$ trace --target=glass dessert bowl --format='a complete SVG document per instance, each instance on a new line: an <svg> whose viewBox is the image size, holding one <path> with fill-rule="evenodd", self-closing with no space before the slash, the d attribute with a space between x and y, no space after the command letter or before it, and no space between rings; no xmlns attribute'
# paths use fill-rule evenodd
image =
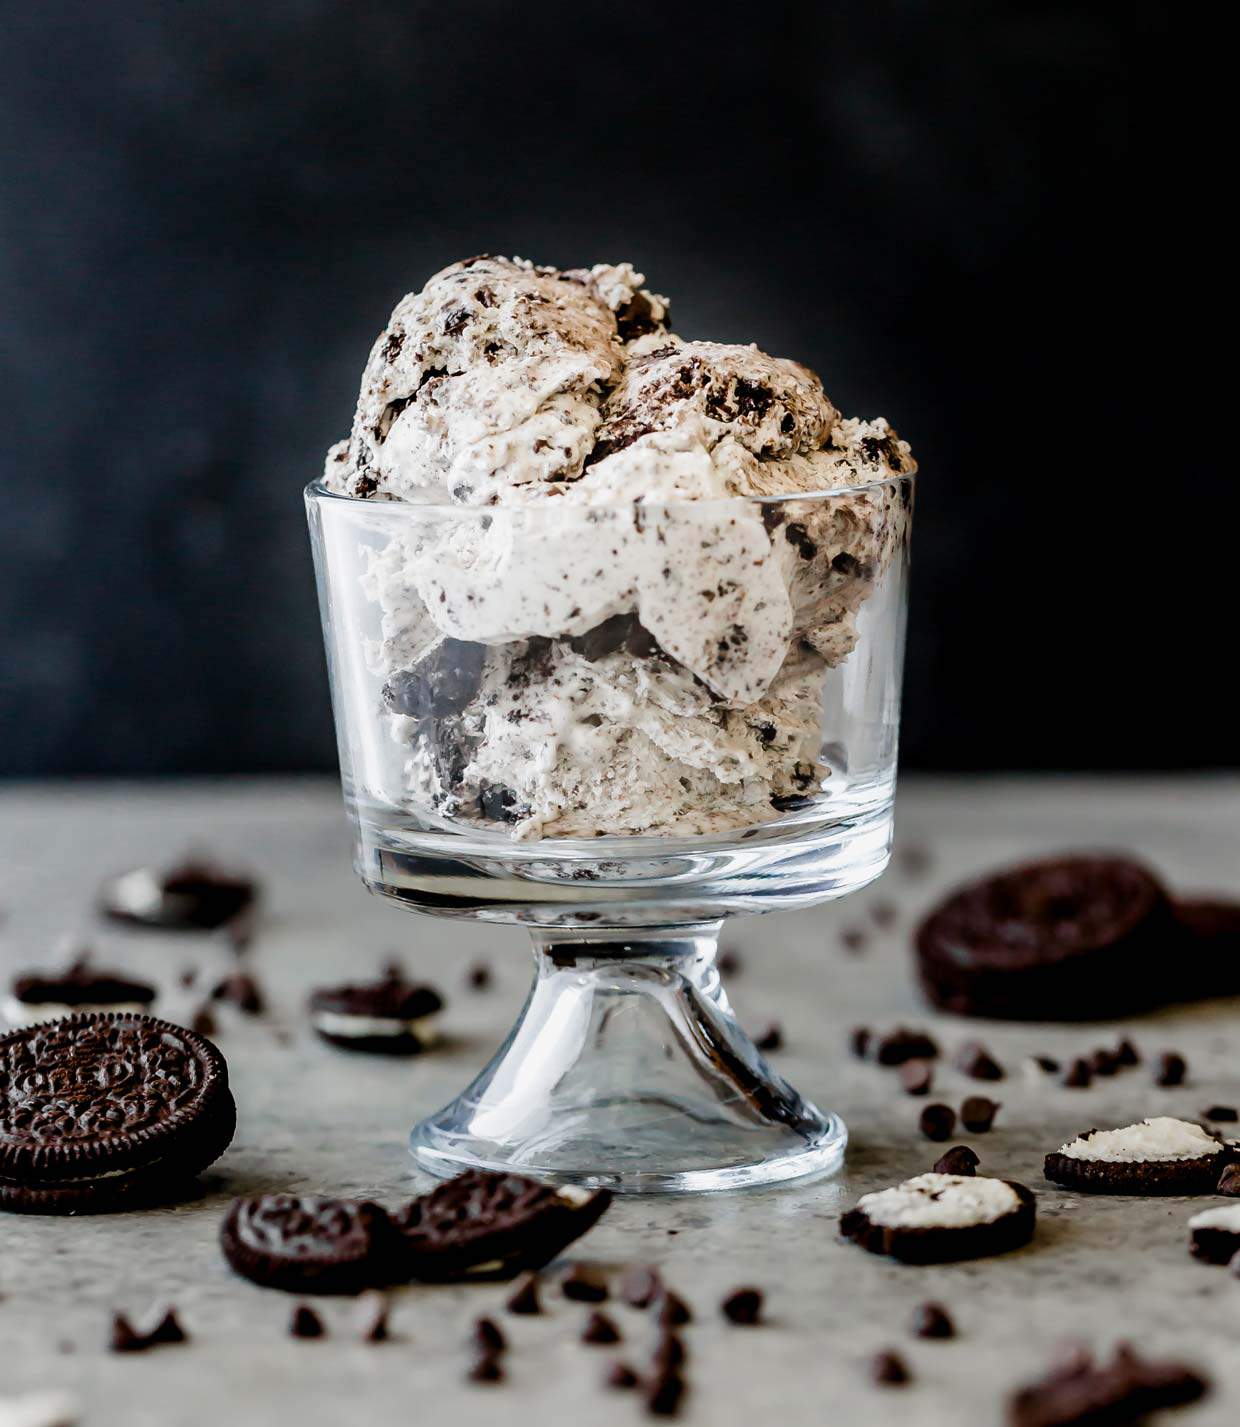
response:
<svg viewBox="0 0 1240 1427"><path fill-rule="evenodd" d="M890 853L913 480L910 470L819 492L616 502L564 498L486 505L360 498L315 482L307 495L347 809L353 824L357 870L369 889L421 913L526 924L534 941L534 980L522 1015L493 1060L453 1102L413 1128L415 1159L438 1176L475 1166L630 1192L706 1190L765 1184L831 1170L842 1161L848 1133L838 1117L809 1103L772 1070L733 1018L715 960L720 927L727 916L805 907L856 891L882 872Z"/></svg>

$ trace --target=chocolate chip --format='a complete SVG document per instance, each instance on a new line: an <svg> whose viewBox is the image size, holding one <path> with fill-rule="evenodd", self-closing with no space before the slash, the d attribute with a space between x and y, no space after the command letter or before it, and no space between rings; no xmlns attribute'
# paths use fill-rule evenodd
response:
<svg viewBox="0 0 1240 1427"><path fill-rule="evenodd" d="M135 1332L125 1315L118 1313L113 1316L110 1335L109 1346L110 1351L120 1353L144 1350L147 1345L144 1338Z"/></svg>
<svg viewBox="0 0 1240 1427"><path fill-rule="evenodd" d="M763 1293L755 1288L744 1287L734 1290L724 1298L721 1304L721 1310L727 1319L736 1325L753 1325L759 1321L763 1303Z"/></svg>
<svg viewBox="0 0 1240 1427"><path fill-rule="evenodd" d="M721 975L736 976L742 969L742 959L737 951L733 949L727 949L720 952L717 958L717 968Z"/></svg>
<svg viewBox="0 0 1240 1427"><path fill-rule="evenodd" d="M501 1361L496 1355L487 1353L479 1353L475 1357L467 1374L468 1380L480 1383L495 1383L501 1381L504 1375Z"/></svg>
<svg viewBox="0 0 1240 1427"><path fill-rule="evenodd" d="M684 1381L676 1371L668 1371L658 1375L647 1383L645 1394L645 1404L648 1414L656 1416L673 1416L677 1413L685 1391Z"/></svg>
<svg viewBox="0 0 1240 1427"><path fill-rule="evenodd" d="M506 1302L507 1311L519 1315L536 1315L542 1312L538 1289L538 1275L533 1272L527 1272L520 1277Z"/></svg>
<svg viewBox="0 0 1240 1427"><path fill-rule="evenodd" d="M673 1332L665 1331L657 1343L653 1352L651 1362L656 1371L664 1371L678 1368L684 1364L687 1355L683 1340Z"/></svg>
<svg viewBox="0 0 1240 1427"><path fill-rule="evenodd" d="M175 1309L169 1307L145 1336L148 1346L180 1343L188 1341L188 1335L179 1323Z"/></svg>
<svg viewBox="0 0 1240 1427"><path fill-rule="evenodd" d="M1048 1074L1058 1074L1061 1068L1060 1062L1056 1059L1052 1057L1044 1055L1034 1055L1033 1060L1039 1069Z"/></svg>
<svg viewBox="0 0 1240 1427"><path fill-rule="evenodd" d="M492 983L492 973L490 967L485 963L480 962L473 965L469 970L467 976L467 985L474 990L486 990Z"/></svg>
<svg viewBox="0 0 1240 1427"><path fill-rule="evenodd" d="M975 1041L967 1041L960 1047L955 1058L956 1068L971 1078L986 1081L997 1081L1004 1078L1004 1071L982 1043Z"/></svg>
<svg viewBox="0 0 1240 1427"><path fill-rule="evenodd" d="M898 909L893 903L884 901L875 903L870 910L871 917L876 926L882 929L889 929L895 925L899 914Z"/></svg>
<svg viewBox="0 0 1240 1427"><path fill-rule="evenodd" d="M588 1302L601 1302L608 1298L609 1292L606 1280L597 1270L582 1264L573 1264L561 1280L561 1291L565 1297L575 1301Z"/></svg>
<svg viewBox="0 0 1240 1427"><path fill-rule="evenodd" d="M620 1341L621 1335L613 1321L605 1314L595 1310L589 1316L581 1334L581 1342L594 1345L608 1345Z"/></svg>
<svg viewBox="0 0 1240 1427"><path fill-rule="evenodd" d="M976 1153L968 1146L958 1145L948 1150L932 1167L933 1172L938 1173L973 1177L980 1160Z"/></svg>
<svg viewBox="0 0 1240 1427"><path fill-rule="evenodd" d="M899 1069L899 1079L905 1092L913 1096L921 1096L929 1093L933 1082L933 1068L929 1062L922 1060L912 1060L904 1063Z"/></svg>
<svg viewBox="0 0 1240 1427"><path fill-rule="evenodd" d="M1108 1077L1113 1075L1119 1070L1119 1060L1116 1052L1105 1048L1096 1049L1090 1058L1091 1069L1094 1075Z"/></svg>
<svg viewBox="0 0 1240 1427"><path fill-rule="evenodd" d="M1203 1118L1220 1123L1234 1123L1240 1118L1235 1106L1220 1104L1215 1104L1203 1111Z"/></svg>
<svg viewBox="0 0 1240 1427"><path fill-rule="evenodd" d="M112 1322L109 1343L109 1350L116 1353L128 1353L144 1351L156 1346L181 1343L188 1340L188 1336L179 1323L174 1309L168 1308L150 1329L144 1332L137 1332L124 1314L116 1313Z"/></svg>
<svg viewBox="0 0 1240 1427"><path fill-rule="evenodd" d="M869 940L869 936L865 930L855 927L841 929L840 939L846 950L857 953L865 949Z"/></svg>
<svg viewBox="0 0 1240 1427"><path fill-rule="evenodd" d="M265 1001L257 982L250 974L243 972L234 972L217 983L212 992L212 998L217 1001L228 1002L249 1015L261 1015L265 1008Z"/></svg>
<svg viewBox="0 0 1240 1427"><path fill-rule="evenodd" d="M1070 1064L1063 1077L1062 1084L1068 1088L1088 1088L1092 1082L1092 1070L1089 1062L1082 1058L1076 1058Z"/></svg>
<svg viewBox="0 0 1240 1427"><path fill-rule="evenodd" d="M635 1308L644 1309L650 1306L663 1292L662 1280L657 1270L650 1267L635 1265L625 1270L620 1281L619 1292L624 1302Z"/></svg>
<svg viewBox="0 0 1240 1427"><path fill-rule="evenodd" d="M631 1389L638 1385L639 1379L637 1374L632 1367L623 1362L618 1361L610 1364L604 1379L605 1386L615 1389Z"/></svg>
<svg viewBox="0 0 1240 1427"><path fill-rule="evenodd" d="M939 1053L937 1044L927 1033L898 1027L879 1040L875 1057L880 1065L889 1066L898 1065L913 1059L935 1059Z"/></svg>
<svg viewBox="0 0 1240 1427"><path fill-rule="evenodd" d="M389 1337L389 1305L385 1295L375 1290L368 1290L359 1297L357 1305L357 1321L359 1338L365 1342L386 1342Z"/></svg>
<svg viewBox="0 0 1240 1427"><path fill-rule="evenodd" d="M868 1027L856 1027L851 1031L849 1042L850 1050L854 1057L862 1060L866 1059L873 1039L873 1033Z"/></svg>
<svg viewBox="0 0 1240 1427"><path fill-rule="evenodd" d="M924 1339L948 1339L955 1336L955 1325L947 1310L939 1303L930 1301L921 1304L915 1309L910 1322L910 1330L914 1336Z"/></svg>
<svg viewBox="0 0 1240 1427"><path fill-rule="evenodd" d="M1185 1058L1177 1052L1169 1051L1161 1054L1156 1062L1155 1075L1155 1084L1161 1087L1175 1087L1184 1083L1188 1068Z"/></svg>
<svg viewBox="0 0 1240 1427"><path fill-rule="evenodd" d="M1225 1167L1218 1182L1217 1191L1220 1195L1231 1197L1240 1197L1240 1164L1232 1164Z"/></svg>
<svg viewBox="0 0 1240 1427"><path fill-rule="evenodd" d="M692 1314L687 1304L675 1293L665 1290L661 1299L657 1321L661 1327L679 1326L692 1321Z"/></svg>
<svg viewBox="0 0 1240 1427"><path fill-rule="evenodd" d="M217 1025L216 1020L208 1006L204 1004L195 1011L190 1020L190 1028L199 1034L210 1037L215 1035L217 1031Z"/></svg>
<svg viewBox="0 0 1240 1427"><path fill-rule="evenodd" d="M910 1381L911 1375L905 1362L899 1354L891 1351L885 1351L876 1354L870 1361L869 1370L871 1379L877 1386L902 1386Z"/></svg>
<svg viewBox="0 0 1240 1427"><path fill-rule="evenodd" d="M1131 1067L1140 1063L1140 1055L1136 1047L1130 1039L1124 1038L1119 1043L1116 1050L1116 1055L1119 1065L1123 1067Z"/></svg>
<svg viewBox="0 0 1240 1427"><path fill-rule="evenodd" d="M754 1038L754 1043L757 1049L767 1052L779 1051L783 1046L783 1032L778 1022L771 1022L759 1035Z"/></svg>
<svg viewBox="0 0 1240 1427"><path fill-rule="evenodd" d="M963 1101L960 1114L961 1122L964 1128L971 1133L986 1133L991 1129L996 1114L1000 1107L998 1103L982 1096L970 1096Z"/></svg>
<svg viewBox="0 0 1240 1427"><path fill-rule="evenodd" d="M198 969L195 967L188 967L181 971L178 980L180 986L187 989L193 987L198 977Z"/></svg>
<svg viewBox="0 0 1240 1427"><path fill-rule="evenodd" d="M472 1332L472 1342L481 1354L499 1354L507 1348L507 1341L503 1333L493 1319L483 1316L475 1321Z"/></svg>
<svg viewBox="0 0 1240 1427"><path fill-rule="evenodd" d="M307 1304L299 1304L294 1309L290 1319L288 1331L291 1336L303 1339L315 1339L325 1336L325 1326L316 1311Z"/></svg>
<svg viewBox="0 0 1240 1427"><path fill-rule="evenodd" d="M933 1141L944 1141L950 1138L956 1126L956 1113L950 1106L940 1103L936 1103L927 1106L923 1109L919 1118L919 1129L924 1136Z"/></svg>

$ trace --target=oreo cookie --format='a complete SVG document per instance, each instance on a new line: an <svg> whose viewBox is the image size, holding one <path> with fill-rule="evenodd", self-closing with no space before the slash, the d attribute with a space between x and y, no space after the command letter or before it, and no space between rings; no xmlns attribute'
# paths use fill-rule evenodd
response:
<svg viewBox="0 0 1240 1427"><path fill-rule="evenodd" d="M271 1194L234 1200L220 1228L220 1247L233 1270L257 1284L299 1294L355 1294L404 1279L404 1246L386 1211L376 1203L307 1195Z"/></svg>
<svg viewBox="0 0 1240 1427"><path fill-rule="evenodd" d="M887 1255L910 1265L956 1261L1004 1253L1029 1243L1036 1227L1036 1200L1031 1190L1017 1183L993 1178L929 1172L888 1189L865 1195L840 1221L840 1234L874 1254Z"/></svg>
<svg viewBox="0 0 1240 1427"><path fill-rule="evenodd" d="M224 1153L235 1131L236 1113L224 1059L214 1044L192 1030L144 1015L76 1014L0 1037L0 1208L16 1212L55 1214L106 1212L166 1201L183 1193L194 1177Z"/></svg>
<svg viewBox="0 0 1240 1427"><path fill-rule="evenodd" d="M1136 1124L1109 1130L1089 1130L1045 1157L1044 1170L1047 1179L1071 1189L1092 1193L1132 1195L1176 1195L1214 1192L1221 1170L1231 1157L1227 1144L1197 1124L1169 1117L1153 1117Z"/></svg>
<svg viewBox="0 0 1240 1427"><path fill-rule="evenodd" d="M1122 857L1080 855L1059 857L1015 867L957 890L925 919L916 934L915 949L920 982L932 1003L955 1014L1024 1020L1071 1020L1109 1017L1172 999L1177 957L1168 954L1178 931L1171 904L1159 880L1139 863Z"/></svg>
<svg viewBox="0 0 1240 1427"><path fill-rule="evenodd" d="M309 1015L313 1030L326 1042L346 1050L393 1055L417 1054L431 1046L438 1037L438 1017L444 1003L434 988L408 982L399 974L389 974L378 981L315 989L309 999Z"/></svg>
<svg viewBox="0 0 1240 1427"><path fill-rule="evenodd" d="M1190 1252L1197 1258L1212 1264L1227 1265L1240 1253L1240 1203L1212 1207L1196 1214L1190 1218L1188 1226L1190 1231Z"/></svg>
<svg viewBox="0 0 1240 1427"><path fill-rule="evenodd" d="M215 930L231 922L250 909L257 897L257 886L252 878L234 875L203 861L191 860L165 870L139 868L109 880L100 892L100 908L107 917L128 924L171 930Z"/></svg>
<svg viewBox="0 0 1240 1427"><path fill-rule="evenodd" d="M541 1268L596 1223L611 1202L610 1191L546 1185L516 1175L469 1170L413 1200L393 1217L403 1239L408 1276L427 1281L509 1278L524 1270Z"/></svg>
<svg viewBox="0 0 1240 1427"><path fill-rule="evenodd" d="M80 958L60 974L28 973L14 977L2 1007L4 1018L11 1027L19 1028L77 1013L107 1012L146 1013L157 993L150 984L130 979L122 973L95 968L87 958Z"/></svg>
<svg viewBox="0 0 1240 1427"><path fill-rule="evenodd" d="M1104 1424L1136 1424L1161 1409L1183 1405L1201 1398L1208 1389L1208 1382L1192 1368L1177 1362L1161 1362L1142 1359L1129 1345L1120 1344L1109 1364L1097 1364L1090 1354L1078 1349L1040 1380L1016 1391L1009 1399L1006 1419L1009 1427L1100 1427Z"/></svg>

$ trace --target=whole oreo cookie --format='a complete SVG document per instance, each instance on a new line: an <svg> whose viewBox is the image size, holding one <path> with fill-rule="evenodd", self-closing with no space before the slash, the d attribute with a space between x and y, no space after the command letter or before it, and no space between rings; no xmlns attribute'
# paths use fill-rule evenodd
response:
<svg viewBox="0 0 1240 1427"><path fill-rule="evenodd" d="M1122 857L1080 855L1059 857L1016 867L957 890L925 919L916 935L915 947L920 981L933 1004L957 1014L1026 1020L1070 1020L1106 1017L1175 999L1176 957L1168 954L1177 937L1171 904L1159 881L1139 863Z"/></svg>
<svg viewBox="0 0 1240 1427"><path fill-rule="evenodd" d="M323 1039L336 1046L353 1051L400 1055L415 1054L431 1046L437 1038L437 1019L444 1002L433 988L408 982L402 976L394 975L373 982L348 984L315 990L308 1001L312 1028Z"/></svg>
<svg viewBox="0 0 1240 1427"><path fill-rule="evenodd" d="M108 918L130 924L173 930L215 930L233 921L252 906L258 894L255 882L247 877L234 875L204 862L190 861L162 871L143 867L113 878L104 885L100 895L100 908Z"/></svg>
<svg viewBox="0 0 1240 1427"><path fill-rule="evenodd" d="M399 1281L403 1275L403 1245L386 1211L376 1203L315 1196L272 1194L234 1200L220 1228L220 1245L226 1259L236 1272L260 1285L296 1293L353 1294Z"/></svg>
<svg viewBox="0 0 1240 1427"><path fill-rule="evenodd" d="M75 963L61 974L31 973L15 977L3 1004L4 1017L11 1027L26 1026L76 1012L114 1011L145 1012L156 997L155 988L147 983L133 980L119 973L96 968L87 961Z"/></svg>
<svg viewBox="0 0 1240 1427"><path fill-rule="evenodd" d="M0 1209L49 1214L105 1212L165 1201L183 1192L190 1180L225 1152L235 1130L236 1113L223 1057L212 1043L191 1030L143 1015L78 1014L0 1036Z"/></svg>
<svg viewBox="0 0 1240 1427"><path fill-rule="evenodd" d="M428 1281L482 1278L508 1278L523 1270L540 1268L596 1223L611 1202L610 1191L540 1184L520 1176L470 1170L416 1198L393 1217L404 1239L409 1276Z"/></svg>

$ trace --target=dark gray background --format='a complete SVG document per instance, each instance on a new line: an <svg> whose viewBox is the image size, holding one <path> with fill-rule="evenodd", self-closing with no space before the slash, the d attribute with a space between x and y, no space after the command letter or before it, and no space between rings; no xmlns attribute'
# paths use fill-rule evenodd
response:
<svg viewBox="0 0 1240 1427"><path fill-rule="evenodd" d="M1234 721L1212 692L1202 611L1234 604L1222 543L1239 513L1233 476L1171 436L1175 373L1151 192L1167 178L1130 168L1134 49L1159 39L1162 6L872 0L833 4L595 6L405 0L214 0L210 3L42 0L5 9L0 58L5 508L0 524L0 772L19 775L325 768L334 757L300 491L348 425L364 355L397 298L447 261L486 249L564 265L631 258L672 301L683 334L750 341L811 363L845 413L889 416L922 460L904 743L906 765L925 767L1131 767L1234 762Z"/></svg>

